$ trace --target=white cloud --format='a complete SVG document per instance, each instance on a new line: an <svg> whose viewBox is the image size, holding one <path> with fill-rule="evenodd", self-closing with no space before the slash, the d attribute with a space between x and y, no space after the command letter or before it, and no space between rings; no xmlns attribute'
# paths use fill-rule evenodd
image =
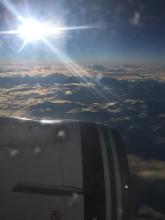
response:
<svg viewBox="0 0 165 220"><path fill-rule="evenodd" d="M159 220L163 220L165 219L165 215L149 207L146 206L142 207L139 211L140 217L141 217L143 218L139 218L144 220L145 219L147 219ZM145 217L144 219L143 216L145 216ZM148 218L146 218L147 215Z"/></svg>
<svg viewBox="0 0 165 220"><path fill-rule="evenodd" d="M132 17L129 19L130 23L134 26L139 26L140 24L140 18L141 16L139 12L135 12L133 16L134 17Z"/></svg>
<svg viewBox="0 0 165 220"><path fill-rule="evenodd" d="M142 177L146 179L163 180L165 180L165 161L155 160L146 160L142 158L135 155L128 155L128 162L129 160L130 169L131 173L132 173L138 176Z"/></svg>
<svg viewBox="0 0 165 220"><path fill-rule="evenodd" d="M72 91L68 90L66 92L65 90L65 95L71 95L72 93Z"/></svg>

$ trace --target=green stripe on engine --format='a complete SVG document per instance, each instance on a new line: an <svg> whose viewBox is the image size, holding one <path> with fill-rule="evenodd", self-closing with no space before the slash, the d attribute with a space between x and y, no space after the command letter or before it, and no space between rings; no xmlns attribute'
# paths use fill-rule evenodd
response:
<svg viewBox="0 0 165 220"><path fill-rule="evenodd" d="M111 220L116 220L117 218L117 205L116 190L116 186L115 173L114 164L113 155L111 147L111 135L112 137L110 129L103 129L103 131L105 139L107 154L108 158L109 172L110 179L111 193Z"/></svg>

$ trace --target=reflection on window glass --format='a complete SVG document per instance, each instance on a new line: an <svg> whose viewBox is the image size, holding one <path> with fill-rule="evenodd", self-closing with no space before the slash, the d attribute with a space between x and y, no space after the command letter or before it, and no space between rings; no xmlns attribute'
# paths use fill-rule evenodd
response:
<svg viewBox="0 0 165 220"><path fill-rule="evenodd" d="M3 168L1 172L2 177L1 200L5 210L12 206L13 202L25 197L27 206L31 205L35 214L35 205L40 199L41 206L53 211L49 218L58 219L62 218L60 212L52 207L52 197L42 195L43 192L72 194L68 204L72 207L76 207L83 203L83 190L81 184L72 189L72 184L67 184L67 189L61 188L60 183L56 189L52 188L53 180L45 178L46 173L53 172L62 179L59 169L61 154L60 148L65 142L69 142L69 131L62 127L55 131L53 139L49 129L40 129L40 135L37 136L38 127L17 130L13 124L7 126L2 117L12 117L37 120L41 120L44 127L53 124L48 120L53 120L56 124L62 119L78 120L103 123L117 130L120 134L123 141L129 165L130 176L131 200L130 215L132 220L165 219L164 205L165 201L165 155L164 151L165 137L165 102L164 98L165 88L165 31L164 27L165 19L164 9L165 4L163 0L154 1L132 0L69 0L23 0L1 0L0 6L0 117L3 134L13 133L11 140L4 145L6 139L4 135L0 141L1 161ZM88 219L106 218L105 209L107 203L106 196L107 178L104 182L99 182L104 176L104 161L101 157L101 152L95 154L95 161L86 158L89 168L86 175L91 176L93 172L97 173L97 185L100 195L96 198L95 192L89 196L93 204L89 215L83 214ZM93 135L99 136L97 129L91 131L89 135L85 128L83 142L88 146ZM19 203L21 215L20 219L32 219L31 215L25 212L23 203ZM0 219L11 219L13 214L6 211L0 215ZM102 212L93 217L94 210L98 207L97 200L101 205ZM49 169L41 168L43 160L48 161ZM23 139L30 131L34 135L33 139ZM5 189L13 189L13 200ZM19 191L33 191L37 190L42 193L33 194ZM93 185L94 176L85 181ZM84 153L90 157L89 149L84 148ZM26 142L27 148L22 148L21 144L23 140ZM30 161L30 167L25 164L25 158ZM34 219L41 219L40 215L34 214ZM76 178L82 183L81 175ZM57 145L56 149L51 145L55 142ZM58 163L53 165L56 170L52 170L52 163ZM68 166L68 157L64 165ZM63 178L69 178L67 172ZM97 149L98 140L96 144L92 142ZM30 170L34 171L31 177ZM48 142L43 142L46 137ZM84 160L79 165L86 163ZM54 154L56 159L52 160ZM47 201L42 200L43 196ZM62 203L61 198L58 203Z"/></svg>

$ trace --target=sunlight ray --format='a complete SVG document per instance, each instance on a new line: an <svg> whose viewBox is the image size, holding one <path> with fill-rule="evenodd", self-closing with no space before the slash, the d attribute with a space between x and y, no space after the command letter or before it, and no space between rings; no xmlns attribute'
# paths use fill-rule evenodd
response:
<svg viewBox="0 0 165 220"><path fill-rule="evenodd" d="M1 2L6 8L8 10L17 18L21 21L25 20L23 18L16 9L12 3L8 0L2 0L2 2Z"/></svg>
<svg viewBox="0 0 165 220"><path fill-rule="evenodd" d="M17 30L9 30L7 31L0 31L0 35L15 35L19 34L19 31Z"/></svg>
<svg viewBox="0 0 165 220"><path fill-rule="evenodd" d="M43 39L43 41L60 59L67 67L68 68L72 70L75 76L79 76L85 83L88 83L87 77L90 77L90 79L92 79L89 74L87 71L82 68L72 60L63 53L53 46L50 42L45 39ZM107 101L107 99L102 92L101 92L97 89L96 88L92 88L95 92L96 94L94 95L98 94L101 97ZM92 80L95 84L96 84L96 82Z"/></svg>
<svg viewBox="0 0 165 220"><path fill-rule="evenodd" d="M19 52L20 54L27 45L29 43L26 41L24 41L19 50Z"/></svg>

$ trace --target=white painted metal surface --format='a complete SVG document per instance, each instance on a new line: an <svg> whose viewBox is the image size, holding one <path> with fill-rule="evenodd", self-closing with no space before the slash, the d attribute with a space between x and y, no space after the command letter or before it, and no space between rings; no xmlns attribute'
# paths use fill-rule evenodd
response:
<svg viewBox="0 0 165 220"><path fill-rule="evenodd" d="M1 137L3 133L3 138L1 139L0 154L0 199L1 209L0 218L11 219L23 220L24 219L37 219L42 220L46 219L61 220L71 220L75 219L79 220L83 220L83 195L81 195L75 191L69 195L65 195L65 191L58 195L50 195L42 194L42 190L55 188L60 186L65 188L66 192L73 188L82 190L83 188L82 166L81 149L81 143L79 127L79 123L69 124L66 123L65 126L56 124L57 125L41 128L37 127L33 127L29 130L30 126L11 125L7 128L1 128ZM17 185L28 186L24 193L11 190ZM30 191L30 186L42 189L40 193L27 193L26 190ZM46 145L45 139L47 139L49 145ZM54 140L49 142L48 138ZM61 215L57 216L59 211Z"/></svg>

